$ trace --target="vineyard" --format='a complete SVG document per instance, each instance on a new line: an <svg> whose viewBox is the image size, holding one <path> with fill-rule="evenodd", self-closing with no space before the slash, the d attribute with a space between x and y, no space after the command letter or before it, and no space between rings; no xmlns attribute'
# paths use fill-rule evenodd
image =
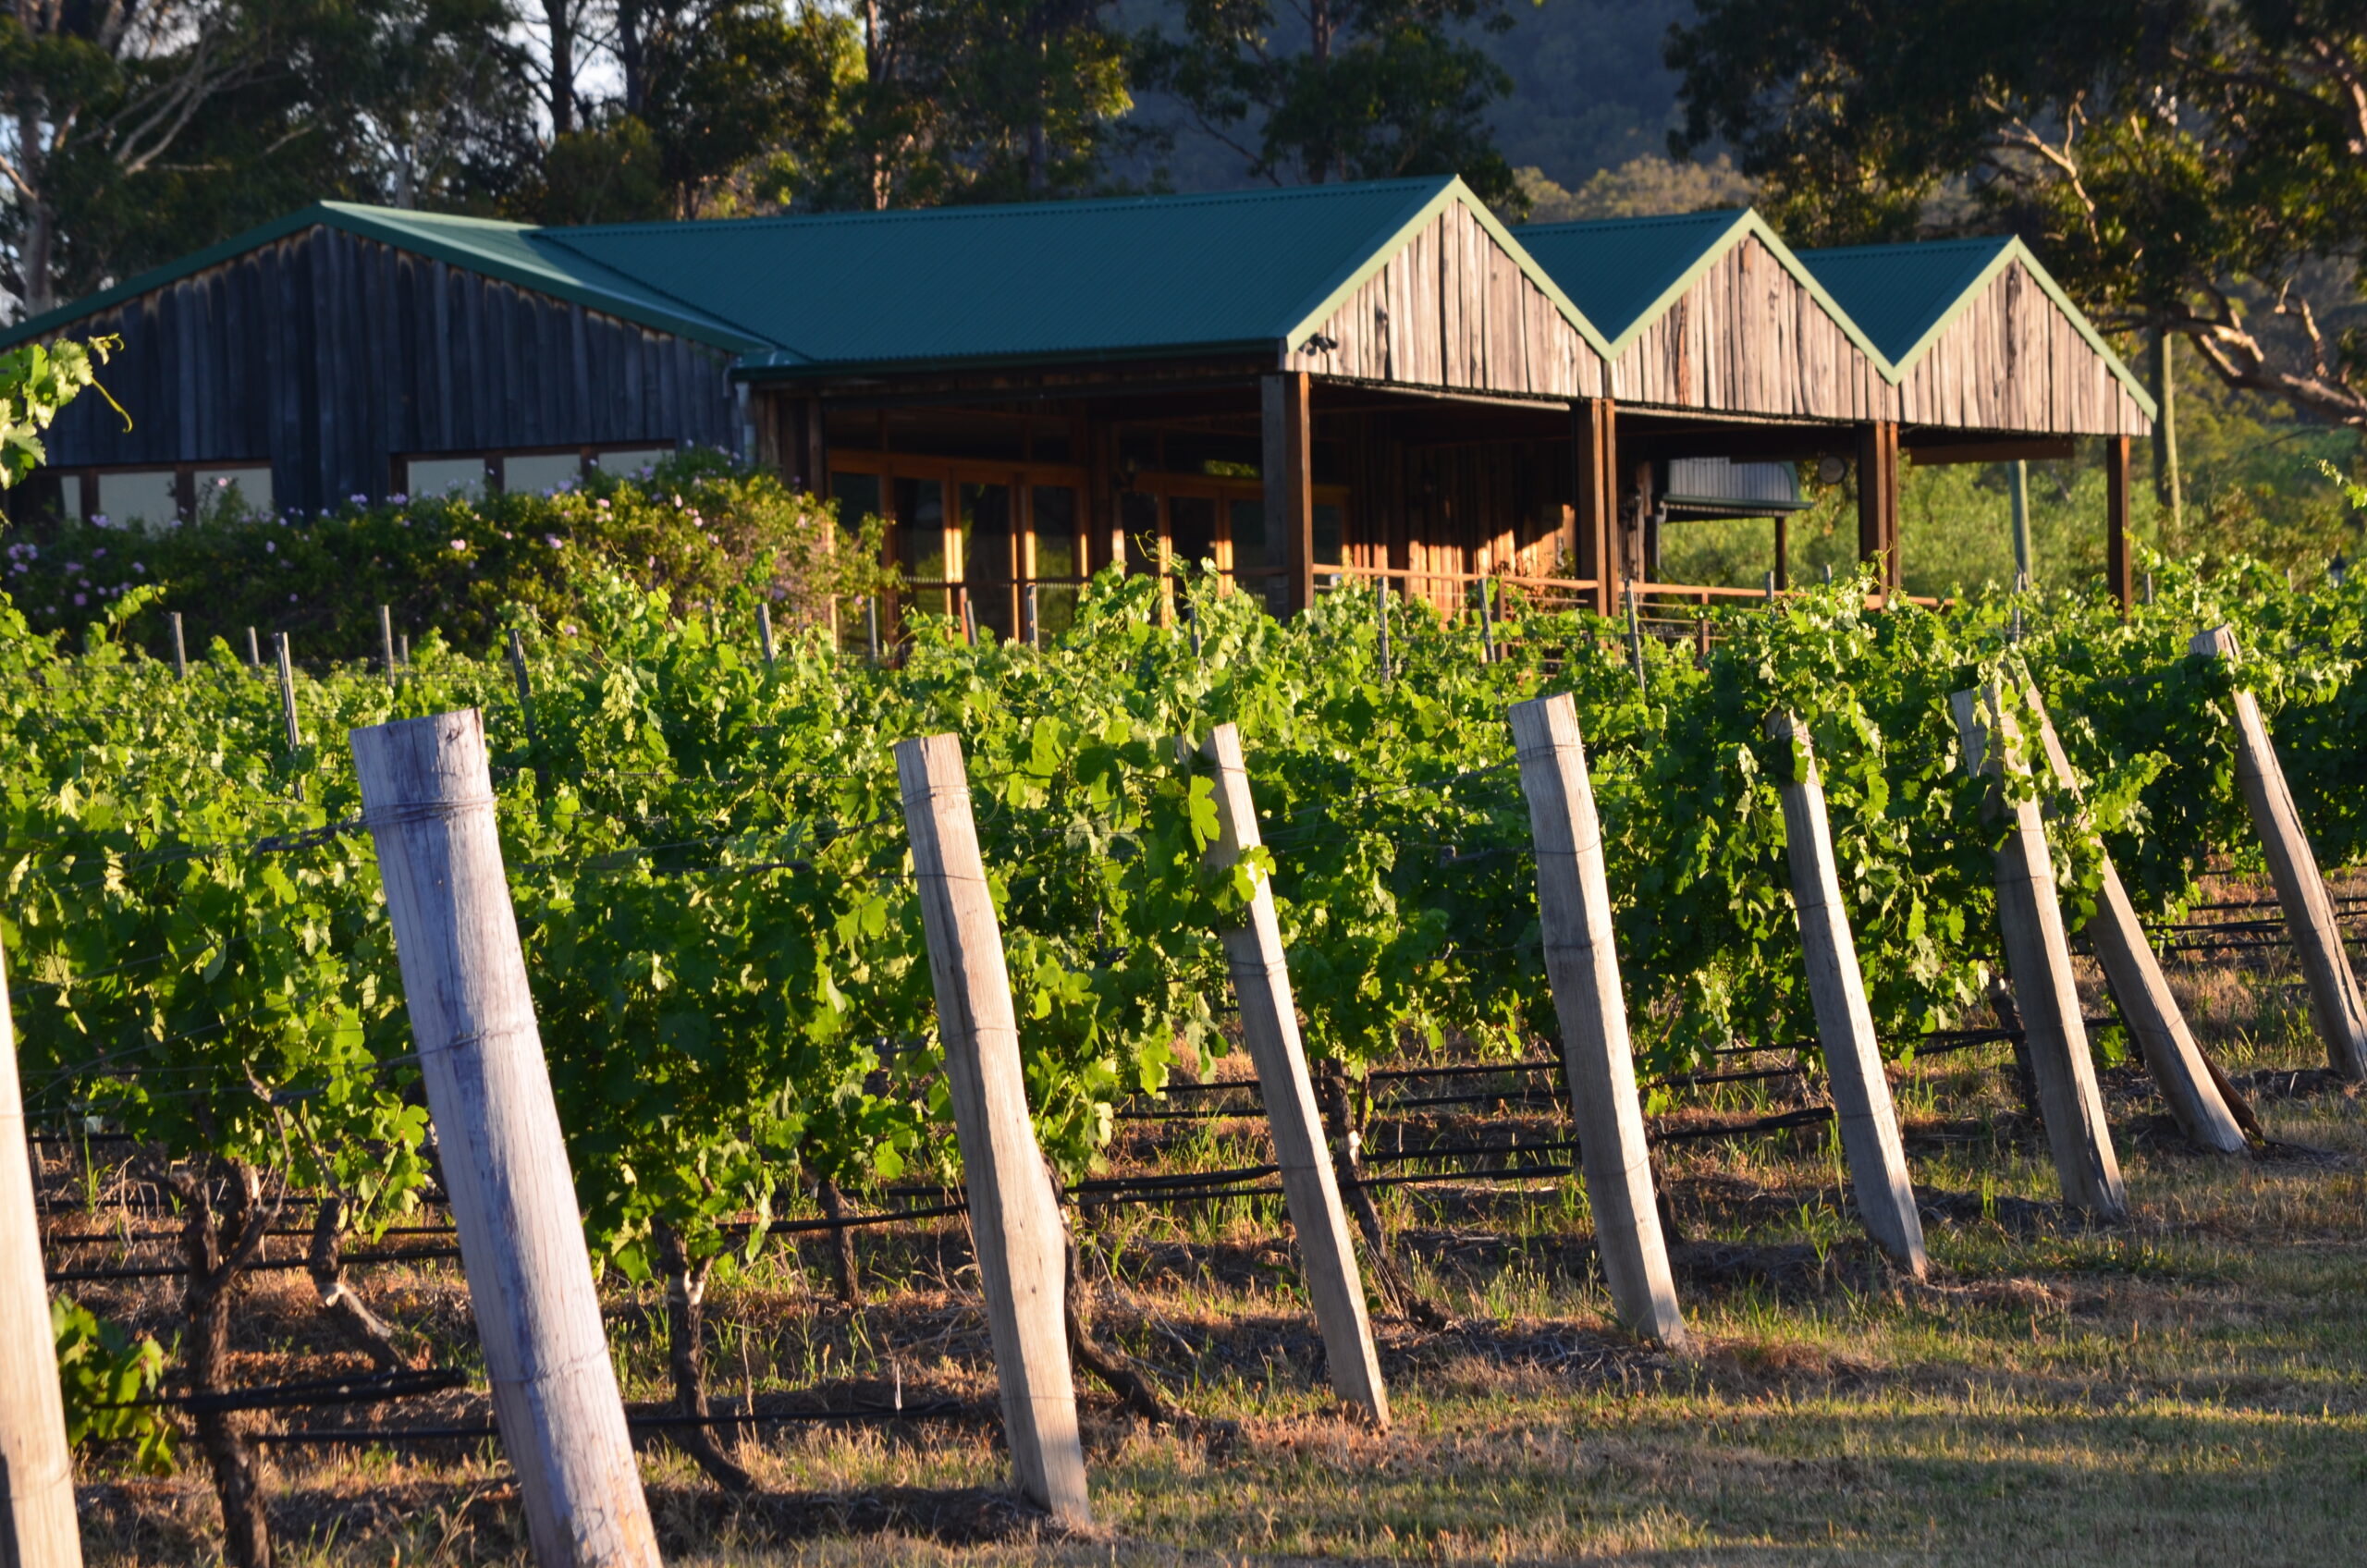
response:
<svg viewBox="0 0 2367 1568"><path fill-rule="evenodd" d="M403 658L274 668L218 641L178 668L145 590L126 593L76 646L0 610L0 743L9 748L1 922L52 1311L91 1548L104 1562L370 1551L509 1560L527 1549L498 1368L471 1327L448 1129L430 1124L427 1047L399 957L386 810L366 800L350 732L470 708L481 712L501 865L608 1339L668 1550L725 1553L813 1532L1058 1545L1015 1433L994 1259L960 1053L977 1019L947 1023L938 840L915 830L912 740L952 735L1008 983L1026 1121L1059 1205L1052 1268L1100 1525L1171 1545L1499 1561L1594 1550L1708 1553L1643 1459L1586 1484L1615 1530L1518 1539L1462 1503L1309 1537L1291 1513L1352 1517L1325 1470L1439 1442L1442 1410L1559 1401L1553 1464L1647 1388L1716 1425L1722 1390L1791 1376L1777 1320L1864 1299L1923 1317L2053 1314L2067 1297L2024 1273L2184 1278L2209 1193L2271 1180L2355 1201L2358 1074L2321 949L2356 905L2339 868L2367 860L2367 586L2158 568L2144 606L2037 595L1937 611L1871 605L1860 582L1714 610L1680 638L1504 598L1455 620L1374 592L1336 591L1288 623L1208 581L1096 580L1066 633L1036 648L929 621L884 662L773 624L753 591L691 616L613 581L558 624L520 614L504 653L473 658L418 628ZM1800 882L1802 784L1817 784L1866 1061L1844 1062ZM1587 857L1597 819L1617 1028L1575 1003L1553 878ZM1506 714L1562 695L1584 741L1572 840L1548 843L1538 752ZM2184 1069L2106 958L2126 905L2196 1017ZM2256 710L2308 845L2320 951L2246 784ZM2036 876L2065 949L2054 996L2016 935ZM2357 1355L2300 1386L2356 1447ZM1579 1064L1586 1031L1632 1069L1627 1131ZM1217 1525L1179 1496L1247 1466L1258 1499ZM1237 949L1270 894L1282 1016ZM1274 1078L1261 1029L1303 1044L1306 1121ZM1884 1232L1863 1162L1886 1158L1914 1181ZM1593 1162L1633 1133L1627 1188L1613 1193ZM1367 1315L1366 1368L1343 1366L1338 1324ZM1341 1231L1331 1256L1306 1206L1328 1201ZM2194 652L2196 632L2226 626L2235 656ZM2079 1118L2095 1188L2071 1179ZM2211 997L2264 998L2233 1023Z"/></svg>

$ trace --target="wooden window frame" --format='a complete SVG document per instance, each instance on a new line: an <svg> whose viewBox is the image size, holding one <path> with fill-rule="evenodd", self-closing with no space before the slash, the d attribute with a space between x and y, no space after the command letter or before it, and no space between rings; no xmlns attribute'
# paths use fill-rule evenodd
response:
<svg viewBox="0 0 2367 1568"><path fill-rule="evenodd" d="M1017 630L1023 625L1022 601L1027 586L1081 586L1087 580L1090 537L1090 471L1085 464L934 458L914 454L839 448L828 452L827 496L834 493L838 474L865 474L880 480L882 517L890 529L883 543L884 565L899 566L895 487L898 481L936 483L942 493L943 577L908 580L904 586L915 594L943 593L950 614L960 617L975 589L1007 595L1007 624ZM963 486L971 484L1005 486L1012 494L1012 558L998 575L974 580L963 540ZM1055 578L1037 574L1034 491L1038 488L1067 488L1076 495L1069 543L1078 571ZM901 609L900 595L890 595L890 615Z"/></svg>

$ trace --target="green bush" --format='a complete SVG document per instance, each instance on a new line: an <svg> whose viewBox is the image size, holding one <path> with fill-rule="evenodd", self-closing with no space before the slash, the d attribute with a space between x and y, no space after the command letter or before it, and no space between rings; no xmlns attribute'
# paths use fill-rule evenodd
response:
<svg viewBox="0 0 2367 1568"><path fill-rule="evenodd" d="M158 656L170 655L166 612L179 611L192 658L218 637L243 650L245 629L288 632L302 659L376 657L380 647L376 607L389 606L397 630L416 639L433 631L460 649L479 650L494 643L512 606L560 625L579 616L579 587L610 566L643 586L666 592L681 613L751 583L768 591L787 622L825 619L830 600L879 589L877 523L852 532L839 529L833 508L713 452L686 452L632 479L596 473L569 491L350 504L314 518L255 513L231 489L204 501L195 521L171 527L115 526L99 518L20 531L0 551L6 592L36 630L88 633L110 605L145 585L163 592L126 626L132 639Z"/></svg>

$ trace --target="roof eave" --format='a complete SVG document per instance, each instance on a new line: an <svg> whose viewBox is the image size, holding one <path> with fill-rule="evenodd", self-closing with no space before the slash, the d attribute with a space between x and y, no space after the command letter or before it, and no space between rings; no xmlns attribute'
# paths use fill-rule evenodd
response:
<svg viewBox="0 0 2367 1568"><path fill-rule="evenodd" d="M808 381L847 376L899 376L1012 366L1111 363L1138 360L1181 360L1200 357L1245 357L1269 365L1276 361L1277 340L1269 337L1251 339L1070 349L1053 353L1017 351L888 360L818 360L801 355L784 363L781 351L748 356L729 372L731 380L753 383Z"/></svg>

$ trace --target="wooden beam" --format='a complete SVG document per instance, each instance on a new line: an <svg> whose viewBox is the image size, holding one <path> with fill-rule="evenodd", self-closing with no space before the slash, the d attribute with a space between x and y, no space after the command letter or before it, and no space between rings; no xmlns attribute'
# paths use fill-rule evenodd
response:
<svg viewBox="0 0 2367 1568"><path fill-rule="evenodd" d="M1590 603L1597 614L1610 615L1614 602L1617 543L1616 423L1614 404L1610 398L1581 399L1571 406L1579 575L1594 582Z"/></svg>
<svg viewBox="0 0 2367 1568"><path fill-rule="evenodd" d="M1264 485L1269 540L1282 543L1288 576L1290 609L1294 613L1309 608L1314 599L1313 498L1311 470L1311 379L1306 372L1293 372L1263 376L1261 383Z"/></svg>
<svg viewBox="0 0 2367 1568"><path fill-rule="evenodd" d="M1922 432L1903 438L1903 445L1918 466L2011 461L2067 460L2077 456L2076 438L2066 436L1956 439L1944 434Z"/></svg>
<svg viewBox="0 0 2367 1568"><path fill-rule="evenodd" d="M1857 456L1857 476L1859 554L1862 562L1878 562L1877 576L1883 586L1894 592L1901 586L1898 538L1898 427L1895 422L1878 421L1859 427Z"/></svg>
<svg viewBox="0 0 2367 1568"><path fill-rule="evenodd" d="M2130 459L2130 438L2124 435L2106 438L2107 574L2110 587L2124 618L2130 613L2134 601L2133 573L2128 536Z"/></svg>

